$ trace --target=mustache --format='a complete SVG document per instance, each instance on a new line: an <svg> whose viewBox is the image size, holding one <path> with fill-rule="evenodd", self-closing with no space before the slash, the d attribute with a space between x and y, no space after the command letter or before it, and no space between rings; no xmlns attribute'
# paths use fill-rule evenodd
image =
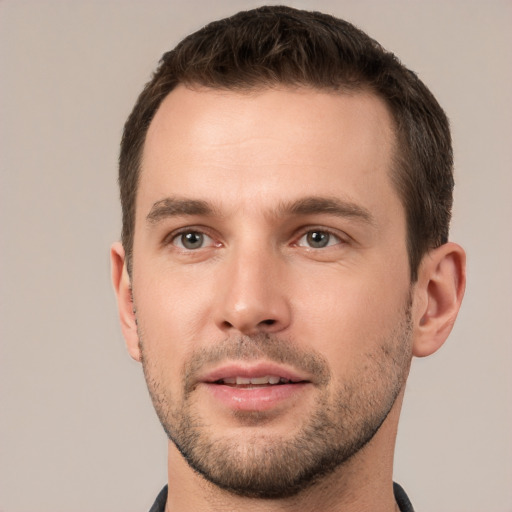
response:
<svg viewBox="0 0 512 512"><path fill-rule="evenodd" d="M262 333L251 336L242 336L235 338L229 338L201 348L193 352L184 366L183 374L186 393L190 392L194 388L196 381L196 376L204 366L212 366L227 361L238 361L249 362L264 359L275 363L288 365L299 371L315 376L315 381L320 385L325 385L331 380L331 374L327 360L323 355L313 349L305 350L289 339L284 339L271 334Z"/></svg>

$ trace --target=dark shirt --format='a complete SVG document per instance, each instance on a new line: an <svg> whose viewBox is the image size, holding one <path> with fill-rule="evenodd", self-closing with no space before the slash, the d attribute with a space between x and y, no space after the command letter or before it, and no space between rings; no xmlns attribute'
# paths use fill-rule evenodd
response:
<svg viewBox="0 0 512 512"><path fill-rule="evenodd" d="M154 503L149 512L165 512L165 507L167 499L168 490L168 486L166 485L160 492L157 497Z"/></svg>
<svg viewBox="0 0 512 512"><path fill-rule="evenodd" d="M395 499L398 505L401 512L414 512L413 507L407 495L402 487L398 483L393 482L393 487Z"/></svg>
<svg viewBox="0 0 512 512"><path fill-rule="evenodd" d="M393 482L393 488L396 501L400 509L400 512L414 512L412 505L405 492L401 486ZM156 500L151 508L149 512L164 512L167 498L168 489L166 485L159 494Z"/></svg>

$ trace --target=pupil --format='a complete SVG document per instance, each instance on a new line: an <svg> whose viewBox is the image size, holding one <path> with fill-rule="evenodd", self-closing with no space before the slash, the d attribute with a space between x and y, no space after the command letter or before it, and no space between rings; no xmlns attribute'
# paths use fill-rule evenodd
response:
<svg viewBox="0 0 512 512"><path fill-rule="evenodd" d="M321 248L326 246L329 240L329 236L327 233L314 231L309 233L307 237L309 245L315 248Z"/></svg>
<svg viewBox="0 0 512 512"><path fill-rule="evenodd" d="M183 235L182 236L182 242L185 248L192 249L197 248L201 246L203 242L203 235L199 233L195 232L190 232Z"/></svg>

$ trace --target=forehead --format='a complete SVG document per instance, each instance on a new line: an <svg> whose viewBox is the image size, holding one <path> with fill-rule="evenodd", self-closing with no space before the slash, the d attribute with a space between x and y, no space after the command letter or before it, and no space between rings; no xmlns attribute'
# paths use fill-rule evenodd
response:
<svg viewBox="0 0 512 512"><path fill-rule="evenodd" d="M272 202L297 199L302 195L338 195L364 204L365 208L376 207L380 196L394 194L389 177L392 167L394 140L393 121L384 102L368 92L347 93L327 92L304 88L282 88L237 92L178 86L163 102L149 127L144 147L137 204L145 211L156 201L172 195L193 195L194 199L215 200L225 207L272 206Z"/></svg>

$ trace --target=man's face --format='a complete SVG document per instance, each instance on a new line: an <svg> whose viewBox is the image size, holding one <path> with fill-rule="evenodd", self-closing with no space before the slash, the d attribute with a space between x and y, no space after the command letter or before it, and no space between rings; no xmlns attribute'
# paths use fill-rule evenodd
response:
<svg viewBox="0 0 512 512"><path fill-rule="evenodd" d="M393 406L406 380L411 356L410 287L404 210L390 180L394 139L391 118L383 102L370 94L334 94L305 89L266 90L240 93L201 89L191 90L180 86L166 98L151 124L145 144L136 209L132 285L144 370L152 398L163 427L192 467L216 484L241 495L266 497L290 495L343 464L372 438Z"/></svg>

